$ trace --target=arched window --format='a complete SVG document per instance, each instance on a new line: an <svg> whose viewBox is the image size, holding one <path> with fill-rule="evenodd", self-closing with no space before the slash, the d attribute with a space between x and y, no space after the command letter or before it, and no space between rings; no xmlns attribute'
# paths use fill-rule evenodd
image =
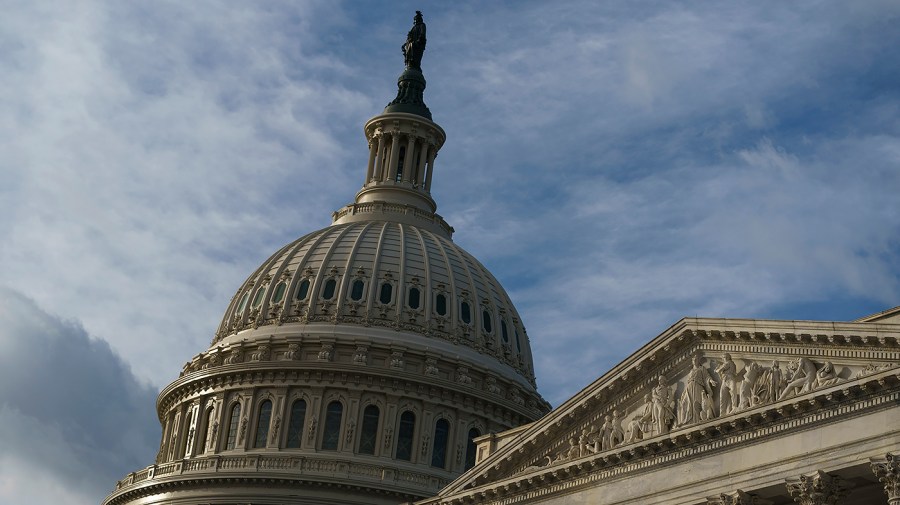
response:
<svg viewBox="0 0 900 505"><path fill-rule="evenodd" d="M303 279L297 289L296 298L298 300L303 300L307 298L309 290L310 284L309 279Z"/></svg>
<svg viewBox="0 0 900 505"><path fill-rule="evenodd" d="M326 281L322 293L322 298L326 300L330 300L334 297L336 286L336 280L332 278Z"/></svg>
<svg viewBox="0 0 900 505"><path fill-rule="evenodd" d="M392 291L393 285L389 282L384 282L381 286L379 300L382 304L389 304L392 299Z"/></svg>
<svg viewBox="0 0 900 505"><path fill-rule="evenodd" d="M418 288L414 287L409 289L407 305L412 309L418 309L420 305L420 292Z"/></svg>
<svg viewBox="0 0 900 505"><path fill-rule="evenodd" d="M515 331L515 336L517 352L521 353L521 343L519 333L517 329Z"/></svg>
<svg viewBox="0 0 900 505"><path fill-rule="evenodd" d="M333 401L328 405L325 419L322 443L322 450L337 450L339 444L343 405L337 401Z"/></svg>
<svg viewBox="0 0 900 505"><path fill-rule="evenodd" d="M287 436L287 448L300 448L302 438L305 419L306 407L306 402L302 399L298 399L292 404Z"/></svg>
<svg viewBox="0 0 900 505"><path fill-rule="evenodd" d="M490 312L486 310L483 310L482 317L482 324L483 328L486 333L492 333L492 316Z"/></svg>
<svg viewBox="0 0 900 505"><path fill-rule="evenodd" d="M441 419L436 422L433 440L433 448L431 466L439 468L445 468L447 447L450 427L449 422L444 419Z"/></svg>
<svg viewBox="0 0 900 505"><path fill-rule="evenodd" d="M248 300L249 300L250 292L245 292L241 298L238 308L236 313L239 315L243 313L246 307Z"/></svg>
<svg viewBox="0 0 900 505"><path fill-rule="evenodd" d="M398 182L402 181L404 163L406 154L406 147L402 145L399 149L398 163L397 168L397 173L395 181Z"/></svg>
<svg viewBox="0 0 900 505"><path fill-rule="evenodd" d="M280 303L283 299L286 288L287 287L285 282L281 280L276 286L273 294L271 300L271 302L275 304Z"/></svg>
<svg viewBox="0 0 900 505"><path fill-rule="evenodd" d="M508 329L505 320L501 320L501 333L502 339L504 343L508 343L509 342Z"/></svg>
<svg viewBox="0 0 900 505"><path fill-rule="evenodd" d="M272 410L272 402L269 400L265 400L260 406L257 419L256 437L254 443L254 448L265 448L268 436Z"/></svg>
<svg viewBox="0 0 900 505"><path fill-rule="evenodd" d="M409 411L406 411L401 414L397 439L396 459L410 461L413 449L413 439L415 427L415 414Z"/></svg>
<svg viewBox="0 0 900 505"><path fill-rule="evenodd" d="M358 301L363 298L365 282L358 279L353 281L351 289L351 293L350 298L354 301Z"/></svg>
<svg viewBox="0 0 900 505"><path fill-rule="evenodd" d="M202 431L198 439L199 443L197 453L201 454L206 452L209 443L210 427L213 422L212 416L214 410L212 406L211 406L206 409L202 420L198 420L198 426Z"/></svg>
<svg viewBox="0 0 900 505"><path fill-rule="evenodd" d="M475 428L473 428L468 431L466 452L465 471L471 468L475 465L476 457L476 445L473 440L481 435L480 431Z"/></svg>
<svg viewBox="0 0 900 505"><path fill-rule="evenodd" d="M235 449L236 437L240 420L241 407L239 403L235 403L232 407L229 420L227 441L226 444L226 450Z"/></svg>
<svg viewBox="0 0 900 505"><path fill-rule="evenodd" d="M378 425L380 412L378 407L374 405L369 405L364 410L360 433L359 453L374 455L376 446Z"/></svg>
<svg viewBox="0 0 900 505"><path fill-rule="evenodd" d="M445 294L437 294L435 300L435 310L438 315L442 316L446 316L447 312L447 300Z"/></svg>
<svg viewBox="0 0 900 505"><path fill-rule="evenodd" d="M260 286L257 290L251 305L252 308L257 308L261 304L265 291L265 286Z"/></svg>
<svg viewBox="0 0 900 505"><path fill-rule="evenodd" d="M188 445L191 434L190 427L191 429L192 413L190 408L186 413L184 420L184 426L182 432L179 452L176 455L176 459L186 456L189 449Z"/></svg>
<svg viewBox="0 0 900 505"><path fill-rule="evenodd" d="M460 306L460 317L463 323L467 324L471 324L471 312L469 304L467 302L463 301Z"/></svg>

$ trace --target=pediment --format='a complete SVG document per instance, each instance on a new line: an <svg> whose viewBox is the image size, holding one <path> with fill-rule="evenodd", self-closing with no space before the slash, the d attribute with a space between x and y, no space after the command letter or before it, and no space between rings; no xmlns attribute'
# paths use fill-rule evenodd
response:
<svg viewBox="0 0 900 505"><path fill-rule="evenodd" d="M900 324L888 324L742 320L686 318L680 321L556 409L521 432L442 491L439 496L448 498L484 486L522 486L522 482L572 474L573 469L605 467L639 459L644 454L656 454L749 429L780 423L787 427L792 419L847 404L882 387L896 387L900 379Z"/></svg>

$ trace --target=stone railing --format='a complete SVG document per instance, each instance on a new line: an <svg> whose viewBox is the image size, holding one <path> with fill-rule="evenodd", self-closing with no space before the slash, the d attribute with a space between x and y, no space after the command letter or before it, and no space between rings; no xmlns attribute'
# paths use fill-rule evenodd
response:
<svg viewBox="0 0 900 505"><path fill-rule="evenodd" d="M418 487L426 494L433 494L448 484L450 480L425 473L416 472L380 465L354 462L349 460L288 455L247 455L225 456L212 456L154 465L129 474L124 478L117 482L114 494L123 493L130 489L150 484L158 480L170 481L178 476L198 476L202 474L219 474L225 476L231 473L246 473L274 474L284 477L297 476L315 480L316 476L343 476L356 481L366 481L377 486L379 482L385 486Z"/></svg>

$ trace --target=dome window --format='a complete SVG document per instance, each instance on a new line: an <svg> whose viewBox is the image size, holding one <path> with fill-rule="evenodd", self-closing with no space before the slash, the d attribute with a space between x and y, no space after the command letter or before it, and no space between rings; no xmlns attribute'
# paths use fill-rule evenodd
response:
<svg viewBox="0 0 900 505"><path fill-rule="evenodd" d="M448 420L443 419L439 419L436 424L433 440L433 447L431 465L433 467L445 469L446 461L446 454L450 428Z"/></svg>
<svg viewBox="0 0 900 505"><path fill-rule="evenodd" d="M446 316L447 312L447 300L445 294L440 293L435 296L435 310L438 315L442 316Z"/></svg>
<svg viewBox="0 0 900 505"><path fill-rule="evenodd" d="M287 285L283 280L277 284L274 292L270 301L275 304L279 303L283 300Z"/></svg>
<svg viewBox="0 0 900 505"><path fill-rule="evenodd" d="M298 287L296 295L296 300L303 300L307 298L309 291L310 283L309 279L303 279Z"/></svg>
<svg viewBox="0 0 900 505"><path fill-rule="evenodd" d="M363 297L365 284L363 280L358 279L353 281L351 288L351 292L350 296L351 300L356 301L360 301Z"/></svg>
<svg viewBox="0 0 900 505"><path fill-rule="evenodd" d="M468 302L462 301L460 308L460 317L463 323L467 324L471 324L471 310Z"/></svg>
<svg viewBox="0 0 900 505"><path fill-rule="evenodd" d="M415 428L415 414L410 411L406 411L401 414L397 439L397 445L395 458L399 460L411 461L411 457L413 449L413 440Z"/></svg>
<svg viewBox="0 0 900 505"><path fill-rule="evenodd" d="M239 403L235 403L231 410L228 428L228 433L226 445L226 450L230 450L235 448L236 438L238 427L240 420L240 415L241 407Z"/></svg>
<svg viewBox="0 0 900 505"><path fill-rule="evenodd" d="M306 408L306 402L302 399L298 399L292 404L290 422L288 427L287 444L287 448L300 448L303 432L303 428L305 420Z"/></svg>
<svg viewBox="0 0 900 505"><path fill-rule="evenodd" d="M265 291L265 286L261 286L256 292L251 307L254 309L259 307L263 299Z"/></svg>
<svg viewBox="0 0 900 505"><path fill-rule="evenodd" d="M476 453L477 447L473 439L482 436L478 429L473 428L468 431L466 452L465 471L475 466L476 458Z"/></svg>
<svg viewBox="0 0 900 505"><path fill-rule="evenodd" d="M519 333L517 329L515 331L515 336L517 352L521 353L521 343Z"/></svg>
<svg viewBox="0 0 900 505"><path fill-rule="evenodd" d="M509 343L509 340L508 329L505 321L501 320L501 336L504 343Z"/></svg>
<svg viewBox="0 0 900 505"><path fill-rule="evenodd" d="M245 292L243 296L242 296L236 312L239 315L243 313L249 300L250 292Z"/></svg>
<svg viewBox="0 0 900 505"><path fill-rule="evenodd" d="M375 451L378 427L380 412L378 407L374 405L370 405L365 408L360 433L360 438L359 453L374 455Z"/></svg>
<svg viewBox="0 0 900 505"><path fill-rule="evenodd" d="M337 401L332 401L327 408L322 443L322 450L337 450L339 444L340 432L342 417L343 405Z"/></svg>
<svg viewBox="0 0 900 505"><path fill-rule="evenodd" d="M322 293L322 298L326 300L331 300L334 296L336 288L336 280L332 278L327 280L324 286Z"/></svg>
<svg viewBox="0 0 900 505"><path fill-rule="evenodd" d="M254 448L265 448L268 436L272 410L272 402L269 400L265 400L261 405L258 413L256 435L254 443Z"/></svg>
<svg viewBox="0 0 900 505"><path fill-rule="evenodd" d="M492 316L489 311L483 309L482 318L482 325L485 332L490 333L492 332Z"/></svg>
<svg viewBox="0 0 900 505"><path fill-rule="evenodd" d="M406 153L406 147L402 145L399 149L398 163L396 175L395 182L401 182L403 175L403 169L405 161Z"/></svg>
<svg viewBox="0 0 900 505"><path fill-rule="evenodd" d="M408 293L408 302L407 300L408 306L412 309L418 309L420 305L420 292L417 287L411 287Z"/></svg>
<svg viewBox="0 0 900 505"><path fill-rule="evenodd" d="M391 283L385 281L381 286L379 300L383 304L387 304L391 303L392 299L392 291L393 287Z"/></svg>

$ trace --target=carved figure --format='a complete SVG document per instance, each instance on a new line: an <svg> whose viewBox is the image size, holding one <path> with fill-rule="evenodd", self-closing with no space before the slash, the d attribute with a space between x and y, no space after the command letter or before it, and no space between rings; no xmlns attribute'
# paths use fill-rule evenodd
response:
<svg viewBox="0 0 900 505"><path fill-rule="evenodd" d="M367 365L367 356L368 358L367 352L368 348L365 346L358 346L353 358L353 362L356 364L363 365Z"/></svg>
<svg viewBox="0 0 900 505"><path fill-rule="evenodd" d="M835 372L833 364L829 361L826 361L822 368L820 368L816 374L816 378L813 385L814 388L820 388L830 386L836 384L840 380Z"/></svg>
<svg viewBox="0 0 900 505"><path fill-rule="evenodd" d="M701 404L700 421L707 421L715 418L714 406L712 396L711 394L705 391L701 391Z"/></svg>
<svg viewBox="0 0 900 505"><path fill-rule="evenodd" d="M403 352L399 351L393 351L391 354L390 367L396 369L404 369Z"/></svg>
<svg viewBox="0 0 900 505"><path fill-rule="evenodd" d="M457 373L456 382L462 384L471 384L472 380L468 373L468 368L463 366L457 367Z"/></svg>
<svg viewBox="0 0 900 505"><path fill-rule="evenodd" d="M318 361L331 361L333 357L334 348L333 344L327 343L323 343L320 351L318 355Z"/></svg>
<svg viewBox="0 0 900 505"><path fill-rule="evenodd" d="M773 402L777 400L783 385L782 382L783 381L782 372L777 361L773 361L771 369L769 370L768 399L766 400Z"/></svg>
<svg viewBox="0 0 900 505"><path fill-rule="evenodd" d="M680 398L678 416L678 425L682 426L699 422L709 418L704 418L705 413L708 417L709 412L705 412L703 401L705 395L708 399L712 394L712 388L718 384L712 378L707 369L702 366L702 356L695 354L692 359L693 367L687 377L684 390Z"/></svg>
<svg viewBox="0 0 900 505"><path fill-rule="evenodd" d="M492 394L500 394L501 390L497 382L496 378L492 377L488 377L486 380L486 388L485 386L486 391Z"/></svg>
<svg viewBox="0 0 900 505"><path fill-rule="evenodd" d="M737 388L737 368L729 353L725 353L723 364L716 368L716 372L720 375L722 381L719 393L720 415L726 415L736 408L738 403L739 395Z"/></svg>
<svg viewBox="0 0 900 505"><path fill-rule="evenodd" d="M610 415L606 415L604 418L604 422L601 426L598 433L599 437L599 450L604 451L610 449L609 442L610 435L613 429L612 424L612 420Z"/></svg>
<svg viewBox="0 0 900 505"><path fill-rule="evenodd" d="M610 416L606 416L607 423L609 424L609 429L606 435L603 445L605 449L612 449L623 442L625 437L624 431L621 425L621 419L619 411L614 411L611 420Z"/></svg>
<svg viewBox="0 0 900 505"><path fill-rule="evenodd" d="M224 364L230 364L239 363L243 361L243 354L241 348L233 348L230 353L224 360Z"/></svg>
<svg viewBox="0 0 900 505"><path fill-rule="evenodd" d="M652 417L654 432L655 435L668 433L671 422L675 419L674 410L674 400L670 388L666 383L667 381L665 377L660 375L658 379L658 385L654 387L651 393L652 405Z"/></svg>
<svg viewBox="0 0 900 505"><path fill-rule="evenodd" d="M421 69L421 61L426 45L426 26L423 20L422 13L416 10L413 27L408 33L406 41L402 46L402 51L404 55L405 64L407 68Z"/></svg>
<svg viewBox="0 0 900 505"><path fill-rule="evenodd" d="M817 369L814 363L805 357L801 357L794 361L790 361L788 365L789 375L788 384L781 392L778 399L784 399L811 390L813 384L816 378Z"/></svg>
<svg viewBox="0 0 900 505"><path fill-rule="evenodd" d="M743 409L760 404L761 402L760 393L765 390L765 386L758 383L760 378L763 374L764 369L755 362L746 367L743 381L740 383L739 394L738 408Z"/></svg>

